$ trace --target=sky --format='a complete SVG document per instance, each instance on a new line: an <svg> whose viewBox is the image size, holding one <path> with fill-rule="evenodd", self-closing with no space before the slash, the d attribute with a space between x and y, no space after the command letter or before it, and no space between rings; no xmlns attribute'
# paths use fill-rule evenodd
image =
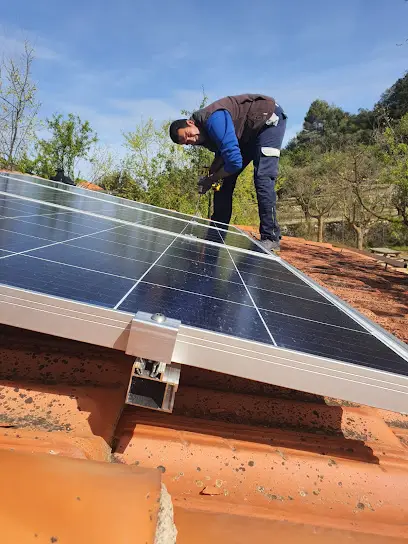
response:
<svg viewBox="0 0 408 544"><path fill-rule="evenodd" d="M300 130L305 113L313 99L321 98L352 112L373 106L383 91L404 74L408 66L408 2L404 0L260 0L256 2L212 0L155 0L141 2L137 0L71 0L60 6L54 0L15 0L2 6L0 21L0 54L18 54L27 38L37 51L33 72L42 106L40 113L44 118L56 111L65 114L72 112L90 121L102 144L120 152L123 141L122 132L133 130L140 120L151 117L158 121L180 117L180 109L193 110L199 105L203 88L211 101L227 95L251 92L267 94L276 98L288 115L287 141Z"/></svg>

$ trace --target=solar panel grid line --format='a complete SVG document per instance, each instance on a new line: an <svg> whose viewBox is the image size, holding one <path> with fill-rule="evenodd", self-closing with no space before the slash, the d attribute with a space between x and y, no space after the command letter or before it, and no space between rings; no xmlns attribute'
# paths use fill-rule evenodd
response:
<svg viewBox="0 0 408 544"><path fill-rule="evenodd" d="M151 265L142 275L136 282L132 287L119 301L114 307L115 310L119 308L121 305L128 297L137 287L143 279L149 273L164 254L166 250L164 250ZM181 233L179 235L174 238L166 249L168 249L174 242ZM186 227L184 228L187 228L187 224Z"/></svg>
<svg viewBox="0 0 408 544"><path fill-rule="evenodd" d="M86 248L87 251L93 252L109 256L114 258L118 256L116 255L108 252L104 252L97 250L89 248ZM136 262L150 262L148 261L144 261L141 259L136 259L129 257L122 256L121 258ZM83 249L81 246L78 246L70 242L68 245L75 247L77 247Z"/></svg>
<svg viewBox="0 0 408 544"><path fill-rule="evenodd" d="M149 231L155 231L160 232L167 235L172 233L168 231L142 224L124 220L118 218L114 218L93 212L85 210L80 210L60 204L53 203L46 201L46 202L26 196L13 194L13 197L26 201L49 206L56 208L61 209L68 212L74 212L79 214L83 214L94 218L118 223L122 226L138 227L143 228ZM5 195L10 194L0 190L0 194Z"/></svg>
<svg viewBox="0 0 408 544"><path fill-rule="evenodd" d="M189 245L192 241L199 242L201 241L196 239L193 240L183 235L180 235L174 243L172 247L172 254L177 257L177 250L182 250L187 242ZM133 245L132 240L128 234L119 231L115 234L119 237L124 239L120 242L115 238L115 244L124 245L122 246L142 247L139 245ZM219 254L219 246L210 244L206 249L207 253L214 252L214 256ZM190 253L194 253L198 254L199 250L194 249L190 247ZM148 240L148 238L144 238L138 234L138 240ZM105 240L105 238L97 236L98 239ZM158 244L156 245L162 245L167 247L167 244ZM134 228L137 228L137 225L134 225ZM167 234L171 234L168 231ZM178 245L180 241L181 245ZM201 240L203 242L207 241Z"/></svg>
<svg viewBox="0 0 408 544"><path fill-rule="evenodd" d="M329 301L327 302L320 301L309 298L291 294L284 292L285 296L288 297L309 302L312 302L318 304L329 306L331 306L331 304ZM274 289L266 289L261 287L255 286L249 286L252 288L257 290L258 291L262 291L277 294L282 294L282 292L273 290ZM289 283L291 282L287 282L285 283Z"/></svg>
<svg viewBox="0 0 408 544"><path fill-rule="evenodd" d="M345 302L294 267L282 259L281 260L282 265L297 276L340 309L365 329L373 336L379 340L408 362L408 346L403 342L366 318L355 309L350 306Z"/></svg>
<svg viewBox="0 0 408 544"><path fill-rule="evenodd" d="M292 314L270 310L257 305L249 293L254 307L259 310L264 310L270 313L274 313L274 314L293 318L308 322L353 332L370 336L371 333L367 331L361 331L347 327L326 322L302 317ZM195 291L190 291L186 289L180 289L172 286L164 285L146 281L141 278L140 283L147 284L159 287L164 287L173 291L177 291L194 295L196 295ZM222 298L201 293L200 296L216 300L224 300ZM230 303L242 306L251 307L251 305L241 302L229 300ZM156 263L155 267L164 267ZM261 320L264 324L264 318L260 315ZM125 276L119 276L128 279L132 279ZM265 326L269 332L269 329L266 324ZM178 270L175 268L171 268L171 270ZM274 335L270 334L272 340ZM229 282L233 284L238 282ZM274 341L274 345L278 344ZM227 280L219 280L222 281L229 281ZM169 268L168 266L163 268ZM191 272L189 273L193 274L195 273ZM146 273L150 271L146 271Z"/></svg>
<svg viewBox="0 0 408 544"><path fill-rule="evenodd" d="M124 207L131 210L137 209L162 217L170 217L175 220L191 224L201 224L196 221L192 221L191 217L186 214L186 218L182 217L174 217L174 215L169 215L144 208L109 200L113 204ZM39 185L59 191L67 193L68 187L71 187L61 183L61 187L56 187L52 185L36 183L26 179L21 179L10 176L3 176L0 174L1 177L24 183L35 185ZM77 193L86 198L98 201L103 201L102 197L90 195L88 190L80 189L82 191ZM234 234L245 236L243 232L238 229L234 229ZM208 222L207 228L218 229L219 227L211 226L211 220L207 220ZM77 188L72 186L72 190ZM172 209L167 211L172 212ZM229 224L224 226L229 227ZM107 196L113 196L112 194ZM138 203L134 201L136 205Z"/></svg>
<svg viewBox="0 0 408 544"><path fill-rule="evenodd" d="M348 327L343 326L330 323L326 321L322 321L314 319L310 319L297 315L281 311L275 311L258 304L258 308L274 313L278 315L283 315L306 321L313 322L321 324L339 328L347 330L355 330ZM328 307L334 306L330 302L316 301L312 300L294 296L293 298L300 300L309 301L318 304L323 304ZM177 266L170 267L166 266L156 263L156 266L166 268L173 270L178 270L181 272L186 272L181 269L178 269ZM75 266L61 261L57 261L50 259L45 259L50 261L69 266ZM190 274L206 277L206 274L200 274L195 272L189 271L189 275ZM111 274L118 277L122 277L128 279L135 279L125 275ZM224 278L217 278L221 281L226 281L229 283L233 283L237 284L238 282L222 279ZM127 258L125 258L132 261L143 262L149 262L138 259ZM97 252L103 254L108 255L115 256L104 252ZM84 269L92 271L92 270L97 271L97 270L81 267ZM241 276L240 275L241 283L244 283ZM293 296L286 294L285 292L285 296ZM189 292L188 290L184 290L184 292ZM104 273L103 271L99 270L99 272ZM168 247L164 252L168 251ZM89 250L87 247L88 251L92 251L94 250ZM211 297L216 299L218 297ZM254 289L258 289L255 286ZM203 296L209 296L207 295L202 295Z"/></svg>
<svg viewBox="0 0 408 544"><path fill-rule="evenodd" d="M70 215L71 213L71 221L73 216L71 212L64 212L56 212L52 214L33 214L29 216L22 216L18 218L16 217L6 217L2 219L11 220L17 220L22 223L37 225L42 225L34 221L31 219L40 218L47 218L49 217L54 218L60 222L69 224L72 222L64 219L65 214ZM46 228L54 230L59 230L64 232L64 229L54 226L47 224ZM110 220L104 220L107 224Z"/></svg>
<svg viewBox="0 0 408 544"><path fill-rule="evenodd" d="M37 214L32 214L13 216L0 216L0 218L5 219L27 219L31 217L44 217L58 215L63 213L65 212L49 212L51 213Z"/></svg>
<svg viewBox="0 0 408 544"><path fill-rule="evenodd" d="M192 216L188 214L149 204L130 200L122 197L101 191L96 194L93 198L102 199L102 196L114 202L119 201L126 203L127 206L135 207L140 207L140 209L150 210L154 211L155 209L160 210L164 213L161 215L182 216L185 220L190 221ZM30 180L26 178L26 176L22 175L23 179L8 175L7 176L0 174L1 176L20 181L26 181L34 183L31 178L38 179L37 183L49 187L55 187L65 191L76 191L85 196L89 196L89 190L76 186L70 186L64 183L50 180L46 180L37 176L30 176ZM225 230L246 235L242 230L237 227L218 221L215 227ZM194 216L193 218L198 224L209 225L214 222L210 219Z"/></svg>
<svg viewBox="0 0 408 544"><path fill-rule="evenodd" d="M93 240L97 240L108 245L108 243L115 244L115 246L119 246L124 248L128 248L130 247L133 249L142 249L141 246L132 245L130 246L124 242L120 242L101 237L95 235ZM105 251L101 251L100 253L104 253L108 255L117 256L117 254L110 253ZM77 247L85 248L82 246L75 244L71 244ZM148 241L148 238L141 238L142 241ZM162 251L156 251L156 253L160 253ZM90 249L93 251L98 251L94 249ZM89 249L91 248L87 248L85 249ZM117 230L116 233L117 235ZM168 246L163 246L166 247ZM153 251L155 250L150 250Z"/></svg>
<svg viewBox="0 0 408 544"><path fill-rule="evenodd" d="M279 311L272 310L258 305L256 306L261 310L278 315L292 318L303 321L336 328L355 332L359 334L371 335L370 331L360 331L352 328L331 323L325 321L321 321L314 319L304 317L297 315Z"/></svg>
<svg viewBox="0 0 408 544"><path fill-rule="evenodd" d="M76 186L70 186L62 182L50 180L46 180L43 178L36 176L32 176L39 181L36 184L54 188L66 192L74 191L84 196L88 196L100 200L104 200L97 196L89 196L89 190ZM97 193L109 198L120 200L128 203L129 204L125 204L127 207L136 208L136 206L132 206L128 202L133 202L139 205L141 209L152 208L162 210L169 213L183 216L184 217L189 217L188 214L184 214L176 211L135 201L130 201L128 199L107 193L105 191L101 191L101 193ZM29 179L21 179L14 176L0 174L0 177L7 178L18 181L25 181L29 183L36 183ZM164 213L165 214L160 214L160 212L151 212L163 216L170 217ZM174 217L174 215L170 216Z"/></svg>
<svg viewBox="0 0 408 544"><path fill-rule="evenodd" d="M170 267L165 265L159 264L155 265L160 268L165 268L169 269L176 270L182 273L186 271L181 268L178 268L177 265ZM116 257L116 255L109 253L87 248L88 251L90 251L114 257ZM140 259L136 259L129 257L122 257L120 258L131 260L129 261L142 262L147 262ZM203 273L201 274L197 272L189 271L190 274L193 274L199 276L207 277L207 275ZM238 283L231 280L227 280L222 278L217 278L223 281L225 281L231 283ZM75 246L75 244L70 244L68 245L72 245L76 247L81 247L79 246Z"/></svg>
<svg viewBox="0 0 408 544"><path fill-rule="evenodd" d="M293 298L300 300L311 302L318 304L325 305L331 307L332 305L329 301L325 302L321 301L313 301L315 300L286 293L285 292L285 296ZM158 264L155 266L162 268L166 268L174 270L177 270L181 272L185 272L183 269L179 268L175 265L171 267L162 264ZM117 257L117 255L106 252L99 251L94 249L86 248L88 252L89 251L113 257ZM121 258L137 262L148 262L141 259L136 259L129 257L121 257ZM268 290L256 287L253 287L254 289L280 294L278 291ZM206 274L201 274L198 272L189 271L190 274L206 277ZM238 282L221 278L217 278L223 281L237 284ZM80 248L82 246L77 246L73 243L69 243L68 245ZM273 311L266 308L259 307L269 311ZM62 262L61 262L61 264L67 264ZM282 312L275 312L278 313L284 313ZM286 315L292 315L290 314L283 314ZM220 268L224 268L221 265Z"/></svg>
<svg viewBox="0 0 408 544"><path fill-rule="evenodd" d="M159 284L142 280L141 279L140 283L157 287L164 287L169 290L193 295L197 295L196 292L171 286L166 286ZM199 296L209 299L224 301L225 299L215 296L202 293L199 293ZM250 308L254 307L253 306L242 302L238 302L233 300L229 300L228 302L240 306L244 306ZM155 265L158 266L160 265Z"/></svg>
<svg viewBox="0 0 408 544"><path fill-rule="evenodd" d="M26 210L22 209L27 206L22 207L21 204L21 200L20 203L16 197L17 202L14 202L10 205L9 199L4 199L1 203L2 211L1 215L5 218L12 218L12 215L6 215L4 209L7 203L7 211L13 212L17 215L25 216L34 215L41 215L38 213L38 209L34 211L31 205ZM62 212L57 212L46 212L49 213L60 213ZM17 203L19 203L20 207L17 207Z"/></svg>
<svg viewBox="0 0 408 544"><path fill-rule="evenodd" d="M141 228L151 231L156 231L168 235L170 231L148 225L144 225L143 223L136 223L126 220L101 214L86 210L82 210L47 201L43 201L26 196L13 193L12 196L25 201L49 206L71 212L75 212L97 218L111 221L119 223L123 225L133 227L138 226ZM254 254L251 250L244 249L239 247L233 247L234 250L247 254ZM215 247L219 247L219 243L214 242L210 240L203 240L197 238L197 240L205 241L206 244L211 245ZM273 259L276 258L265 253L256 253L268 259ZM191 236L185 235L184 234L179 238L183 238L191 242ZM0 190L0 195L8 195L10 194Z"/></svg>
<svg viewBox="0 0 408 544"><path fill-rule="evenodd" d="M84 235L83 235L71 238L71 239L60 241L54 242L38 247L18 252L15 252L11 254L13 255L0 256L0 259L3 259L8 258L13 256L25 254L35 250L42 249L53 246L66 243L66 242L73 241L91 236L96 233L89 233ZM113 230L119 227L110 227L112 228L101 230L103 231L99 231L99 233Z"/></svg>
<svg viewBox="0 0 408 544"><path fill-rule="evenodd" d="M97 274L101 274L110 276L122 279L126 279L128 280L135 281L136 278L123 275L115 274L108 272L94 269L83 266L76 265L52 259L41 257L35 256L37 255L32 255L28 253L24 256L34 259L50 263L58 264L64 266L77 269L95 273ZM36 251L43 248L36 248L29 251Z"/></svg>
<svg viewBox="0 0 408 544"><path fill-rule="evenodd" d="M18 220L20 223L32 225L41 226L41 224L28 220L30 219L42 217L47 217L48 219L48 215L44 216L45 215L35 215L27 219L26 217L14 218L12 218L8 217L4 219L11 220ZM53 231L57 231L66 232L66 230L65 229L54 226L49 225L45 225L45 228L50 230ZM9 229L1 229L4 230L11 230ZM62 221L67 223L69 222L67 221ZM15 231L13 232L17 232L19 231Z"/></svg>
<svg viewBox="0 0 408 544"><path fill-rule="evenodd" d="M9 229L0 228L0 231L7 232L14 234L18 234L20 236L42 240L48 240L50 239L40 237L38 236L31 235L24 233L17 232Z"/></svg>
<svg viewBox="0 0 408 544"><path fill-rule="evenodd" d="M264 319L250 292L243 279L237 267L227 246L226 245L227 250L234 265L237 273L239 276L252 302L252 303L256 310L260 319L267 331L274 345L277 346L276 340L275 340Z"/></svg>

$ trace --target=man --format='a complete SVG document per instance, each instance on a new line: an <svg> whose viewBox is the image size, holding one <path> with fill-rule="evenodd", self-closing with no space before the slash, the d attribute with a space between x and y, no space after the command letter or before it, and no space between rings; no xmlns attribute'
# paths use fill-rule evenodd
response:
<svg viewBox="0 0 408 544"><path fill-rule="evenodd" d="M223 179L222 189L214 194L214 211L211 220L229 224L232 214L232 197L238 175L252 160L254 164L254 180L258 202L261 242L268 251L279 251L280 231L276 216L276 200L275 183L278 172L279 157L286 126L286 114L273 98L255 93L225 97L193 113L190 119L175 120L170 126L170 136L173 142L183 145L201 145L216 153L208 177L199 180L199 193L206 193L215 181Z"/></svg>

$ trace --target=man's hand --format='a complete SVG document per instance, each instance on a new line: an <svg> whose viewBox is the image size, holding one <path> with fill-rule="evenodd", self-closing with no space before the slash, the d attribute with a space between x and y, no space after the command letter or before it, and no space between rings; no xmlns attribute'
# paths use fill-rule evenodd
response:
<svg viewBox="0 0 408 544"><path fill-rule="evenodd" d="M205 194L210 190L212 185L214 181L211 176L203 176L199 178L198 185L198 190L199 194Z"/></svg>

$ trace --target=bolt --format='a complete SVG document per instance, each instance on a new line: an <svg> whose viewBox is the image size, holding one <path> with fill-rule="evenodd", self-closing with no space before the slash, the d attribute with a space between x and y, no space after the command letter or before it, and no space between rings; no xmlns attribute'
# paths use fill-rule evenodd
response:
<svg viewBox="0 0 408 544"><path fill-rule="evenodd" d="M151 319L156 322L158 323L162 323L166 321L166 317L161 313L156 313L152 315Z"/></svg>

